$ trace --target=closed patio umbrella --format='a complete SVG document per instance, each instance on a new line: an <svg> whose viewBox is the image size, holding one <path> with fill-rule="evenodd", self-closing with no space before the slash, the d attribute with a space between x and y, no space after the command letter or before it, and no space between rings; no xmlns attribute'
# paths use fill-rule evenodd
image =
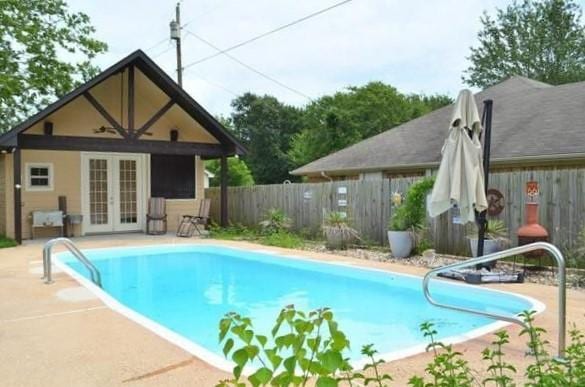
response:
<svg viewBox="0 0 585 387"><path fill-rule="evenodd" d="M468 90L462 90L458 96L453 113L447 138L442 149L442 158L428 208L430 216L435 217L448 210L455 205L459 208L462 223L472 222L476 220L474 211L481 212L487 209L488 205L485 192L482 148L480 137L482 129L480 116L472 93Z"/></svg>

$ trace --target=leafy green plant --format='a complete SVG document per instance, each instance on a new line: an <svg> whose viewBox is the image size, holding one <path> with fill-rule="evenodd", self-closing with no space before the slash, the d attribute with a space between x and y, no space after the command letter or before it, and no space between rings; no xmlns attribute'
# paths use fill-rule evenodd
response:
<svg viewBox="0 0 585 387"><path fill-rule="evenodd" d="M471 386L473 382L473 378L467 361L465 360L460 352L454 351L451 345L446 345L436 340L438 332L436 330L433 323L429 322L423 322L420 326L423 336L429 339L430 343L427 347L427 351L432 350L434 355L433 359L427 366L425 370L427 374L431 377L431 382L426 381L424 377L414 376L409 380L409 385L416 387L443 386L459 386L464 387Z"/></svg>
<svg viewBox="0 0 585 387"><path fill-rule="evenodd" d="M345 249L352 243L359 238L359 233L349 225L349 222L345 213L337 212L330 212L327 216L322 227L322 230L327 242L326 244L329 249Z"/></svg>
<svg viewBox="0 0 585 387"><path fill-rule="evenodd" d="M423 226L426 218L426 197L428 192L432 190L435 181L434 177L427 177L411 185L407 192L403 203L395 207L394 211L389 223L389 229L393 231L404 231L411 230Z"/></svg>
<svg viewBox="0 0 585 387"><path fill-rule="evenodd" d="M236 386L243 385L240 380L244 367L255 361L262 365L246 379L254 386L270 384L279 386L298 385L305 386L311 377L316 377L316 386L329 386L337 384L337 373L351 370L348 360L343 357L342 352L349 347L349 341L334 320L332 312L327 308L318 309L307 314L296 309L291 305L282 309L271 332L272 338L253 332L251 319L229 312L220 322L220 342L223 342L223 351L226 356L230 356L236 365L233 371L234 378L222 381L218 386ZM236 339L244 345L239 348L235 348Z"/></svg>
<svg viewBox="0 0 585 387"><path fill-rule="evenodd" d="M292 221L283 210L274 208L270 208L266 213L265 217L259 224L262 234L268 235L281 232L290 230L292 225Z"/></svg>
<svg viewBox="0 0 585 387"><path fill-rule="evenodd" d="M485 386L491 383L498 387L513 386L513 375L517 372L515 367L504 360L503 346L509 343L509 334L504 329L495 333L496 338L492 343L492 347L484 349L482 353L483 359L489 362L487 370L490 376L483 380Z"/></svg>
<svg viewBox="0 0 585 387"><path fill-rule="evenodd" d="M505 241L507 241L508 229L503 221L499 220L492 219L487 221L486 229L484 234L486 239ZM478 238L478 231L475 227L474 231L468 234L468 237L476 239Z"/></svg>
<svg viewBox="0 0 585 387"><path fill-rule="evenodd" d="M352 386L365 385L386 386L393 378L389 375L381 372L380 367L385 361L377 358L373 343L363 346L361 352L369 360L362 371L353 370L344 354L349 348L350 342L338 325L331 310L327 308L317 309L307 314L296 310L292 304L281 310L270 336L254 333L251 319L235 313L227 313L219 323L220 338L225 356L234 360L233 377L219 382L218 386L246 386L244 379L253 386L265 385L280 386L334 386L343 385ZM504 347L510 340L508 333L504 330L496 332L494 342L481 353L487 364L487 377L481 382L473 378L473 372L461 353L437 340L438 333L433 323L425 322L420 325L421 334L430 341L426 349L433 352L433 358L426 368L424 376L416 375L410 378L409 385L416 387L453 387L478 385L502 387L515 386L514 379L516 367L505 360ZM543 339L544 329L534 326L534 311L526 311L522 315L527 327L521 331L520 336L528 336L528 355L534 360L526 369L524 386L580 387L585 385L585 334L574 327L570 331L571 342L566 349L564 359L560 360L551 357L546 350L547 342ZM255 371L246 378L242 377L243 368L250 365L256 366Z"/></svg>

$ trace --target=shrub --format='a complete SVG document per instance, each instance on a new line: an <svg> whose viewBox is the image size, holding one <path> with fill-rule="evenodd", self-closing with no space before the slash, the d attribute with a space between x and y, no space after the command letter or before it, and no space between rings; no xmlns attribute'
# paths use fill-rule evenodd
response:
<svg viewBox="0 0 585 387"><path fill-rule="evenodd" d="M284 231L288 231L292 225L292 221L283 210L279 209L272 208L267 211L265 217L259 224L261 231L264 235L270 235L275 233L279 233Z"/></svg>
<svg viewBox="0 0 585 387"><path fill-rule="evenodd" d="M433 176L428 178L425 178L411 185L408 190L405 197L404 202L396 206L389 224L390 230L397 231L403 231L412 230L424 226L426 218L426 197L429 191L431 191L433 187L435 179Z"/></svg>
<svg viewBox="0 0 585 387"><path fill-rule="evenodd" d="M329 249L345 249L352 243L359 238L359 234L356 230L349 226L349 224L346 214L339 212L330 212L326 218L322 227L323 233L326 238L327 242L326 244Z"/></svg>
<svg viewBox="0 0 585 387"><path fill-rule="evenodd" d="M221 227L214 223L211 223L209 230L209 236L214 239L233 240L252 240L256 238L255 232L240 224L231 224L226 227Z"/></svg>
<svg viewBox="0 0 585 387"><path fill-rule="evenodd" d="M492 219L487 221L485 233L485 238L493 240L508 241L507 237L508 235L508 229L504 222L496 219ZM474 231L468 234L468 237L478 239L478 229L475 227Z"/></svg>

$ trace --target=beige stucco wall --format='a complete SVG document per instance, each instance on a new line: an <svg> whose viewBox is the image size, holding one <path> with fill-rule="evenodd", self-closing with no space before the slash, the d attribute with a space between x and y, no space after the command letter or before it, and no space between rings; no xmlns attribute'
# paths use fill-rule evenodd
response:
<svg viewBox="0 0 585 387"><path fill-rule="evenodd" d="M31 212L37 210L53 210L58 209L58 196L66 196L68 212L78 214L82 213L81 181L81 152L70 151L23 150L21 155L22 163L22 231L23 239L31 239ZM9 154L0 156L0 232L14 238L14 210L13 191L5 187L13 187L12 170L13 155ZM204 196L204 162L196 157L196 199L167 199L168 230L175 231L183 214L193 214L198 208L199 204L198 200ZM26 163L53 163L53 191L28 191L26 185ZM35 230L35 237L46 237L58 235L60 229L40 228ZM82 230L80 225L76 225L73 231L75 235L80 235ZM144 202L144 213L146 210L149 187ZM148 163L143 167L147 168ZM146 171L149 176L150 171Z"/></svg>
<svg viewBox="0 0 585 387"><path fill-rule="evenodd" d="M110 138L122 138L118 133L94 133L94 129L111 126L84 97L80 96L26 131L27 134L43 134L43 126L45 121L53 122L53 132L54 136L76 136ZM219 143L216 139L182 109L175 104L146 132L151 134L142 136L140 140L156 140L169 141L171 128L179 131L179 142ZM110 78L90 90L94 97L122 127L126 127L128 123L127 90L127 70ZM168 97L136 68L135 73L135 129L139 128L169 101Z"/></svg>
<svg viewBox="0 0 585 387"><path fill-rule="evenodd" d="M7 179L6 172L6 155L0 153L0 234L6 235L6 209L7 205L6 200L6 194L7 186L6 177Z"/></svg>

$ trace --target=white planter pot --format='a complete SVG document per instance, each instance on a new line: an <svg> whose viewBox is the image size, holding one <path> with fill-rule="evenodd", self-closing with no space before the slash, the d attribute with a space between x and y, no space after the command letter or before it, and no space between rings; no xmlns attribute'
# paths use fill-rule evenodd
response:
<svg viewBox="0 0 585 387"><path fill-rule="evenodd" d="M405 258L409 256L412 250L413 246L413 239L411 231L388 231L388 238L392 255L397 258Z"/></svg>
<svg viewBox="0 0 585 387"><path fill-rule="evenodd" d="M501 251L501 243L497 240L486 239L484 242L484 255L485 255ZM469 240L472 257L477 257L477 250L478 238L468 238Z"/></svg>

